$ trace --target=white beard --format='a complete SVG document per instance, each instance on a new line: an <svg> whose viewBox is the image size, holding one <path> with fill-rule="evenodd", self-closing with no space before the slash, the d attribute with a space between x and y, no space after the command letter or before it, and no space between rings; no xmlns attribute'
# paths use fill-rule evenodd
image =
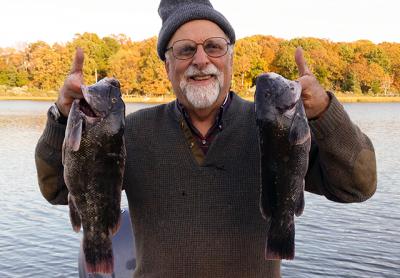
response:
<svg viewBox="0 0 400 278"><path fill-rule="evenodd" d="M224 77L223 73L219 71L214 65L210 64L206 69L202 70L198 70L195 66L191 65L186 71L183 78L180 83L180 87L183 94L191 105L195 108L200 109L208 108L212 106L217 100L221 90L223 83ZM199 85L189 84L186 80L192 76L202 74L206 75L211 74L217 76L217 80L213 80L210 84L206 85Z"/></svg>

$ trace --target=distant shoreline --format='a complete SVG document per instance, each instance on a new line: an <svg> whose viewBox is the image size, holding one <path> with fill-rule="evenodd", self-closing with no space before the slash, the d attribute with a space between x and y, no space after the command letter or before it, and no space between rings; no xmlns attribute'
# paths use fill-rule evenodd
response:
<svg viewBox="0 0 400 278"><path fill-rule="evenodd" d="M123 97L125 103L148 103L150 104L165 103L169 102L175 99L174 97ZM14 101L18 100L25 101L56 101L56 97L43 97L37 96L39 97L27 96L0 96L0 101Z"/></svg>
<svg viewBox="0 0 400 278"><path fill-rule="evenodd" d="M396 102L400 102L400 96L375 96L377 97L369 96L337 96L340 102L345 103L379 103ZM122 97L126 103L140 103L157 104L166 103L171 101L176 98L170 96L166 97ZM49 97L17 96L0 96L0 101L8 101L12 100L13 101L17 100L26 101L54 101L57 99L54 97ZM243 97L251 102L254 99L251 97Z"/></svg>

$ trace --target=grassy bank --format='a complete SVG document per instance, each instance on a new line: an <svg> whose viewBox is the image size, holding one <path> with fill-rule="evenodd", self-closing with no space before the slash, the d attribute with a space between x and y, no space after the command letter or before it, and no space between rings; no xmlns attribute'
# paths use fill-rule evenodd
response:
<svg viewBox="0 0 400 278"><path fill-rule="evenodd" d="M58 93L57 91L43 91L26 87L8 87L4 85L0 85L0 100L18 100L41 101L55 101L57 97ZM345 103L364 102L400 102L400 96L371 96L348 94L337 92L335 94L341 102ZM123 96L124 101L128 103L150 103L148 104L166 103L174 99L174 95L167 95L165 96ZM245 99L252 101L253 99L254 89L251 89L248 93Z"/></svg>
<svg viewBox="0 0 400 278"><path fill-rule="evenodd" d="M400 96L337 96L337 97L341 102L345 103L364 102L400 102Z"/></svg>
<svg viewBox="0 0 400 278"><path fill-rule="evenodd" d="M148 104L166 103L171 101L175 98L173 97L135 97L130 97L132 96L126 97L124 96L123 98L126 103L150 103ZM58 98L57 97L51 96L0 96L0 101L3 100L17 100L36 101L54 101Z"/></svg>
<svg viewBox="0 0 400 278"><path fill-rule="evenodd" d="M386 102L400 102L400 96L336 96L340 102L345 103L358 103L356 102L363 103L367 103ZM251 97L246 97L245 99L252 101L254 99Z"/></svg>
<svg viewBox="0 0 400 278"><path fill-rule="evenodd" d="M400 96L337 96L340 102L345 103L364 103L385 102L400 102ZM172 101L175 97L144 97L140 96L134 97L128 96L130 97L122 97L126 103L150 103L148 104L166 103ZM41 96L0 96L0 100L18 100L39 101L55 101L57 97ZM244 98L252 102L253 98L251 97L246 97Z"/></svg>

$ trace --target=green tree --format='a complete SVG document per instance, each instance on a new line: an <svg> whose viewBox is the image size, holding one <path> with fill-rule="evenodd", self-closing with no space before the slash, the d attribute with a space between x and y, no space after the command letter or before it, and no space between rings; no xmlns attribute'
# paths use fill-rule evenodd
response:
<svg viewBox="0 0 400 278"><path fill-rule="evenodd" d="M297 47L291 44L287 41L283 41L280 45L280 46L276 54L271 66L273 71L285 77L286 78L294 80L298 77L298 73L297 66L294 59L294 55L296 48ZM305 56L307 56L307 53L305 53Z"/></svg>
<svg viewBox="0 0 400 278"><path fill-rule="evenodd" d="M78 46L83 49L85 54L84 68L83 68L85 80L88 83L94 83L100 79L108 75L108 71L110 67L109 62L109 58L115 54L118 50L120 46L119 42L114 38L110 37L106 37L101 39L97 34L91 33L86 33L82 34L76 34L72 42L67 45L72 54Z"/></svg>
<svg viewBox="0 0 400 278"><path fill-rule="evenodd" d="M22 51L18 51L14 49L9 48L5 49L0 49L0 84L9 86L14 87L19 87L27 85L28 83L27 62L25 58L25 53Z"/></svg>

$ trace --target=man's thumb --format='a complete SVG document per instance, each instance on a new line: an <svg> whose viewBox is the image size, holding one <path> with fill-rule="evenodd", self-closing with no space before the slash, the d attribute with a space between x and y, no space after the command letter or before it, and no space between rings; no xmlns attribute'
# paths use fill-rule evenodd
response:
<svg viewBox="0 0 400 278"><path fill-rule="evenodd" d="M301 47L297 47L295 54L295 59L298 69L300 77L306 75L312 75L312 74L307 65L303 54L303 50Z"/></svg>
<svg viewBox="0 0 400 278"><path fill-rule="evenodd" d="M82 48L78 47L76 50L74 59L72 64L71 73L82 72L84 60L84 53Z"/></svg>

